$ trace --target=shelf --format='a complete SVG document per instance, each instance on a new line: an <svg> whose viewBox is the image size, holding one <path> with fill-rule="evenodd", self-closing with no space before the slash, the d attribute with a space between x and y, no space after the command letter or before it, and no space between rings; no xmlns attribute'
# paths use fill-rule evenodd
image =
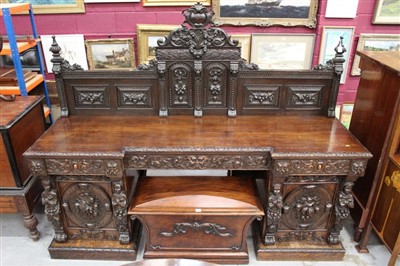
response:
<svg viewBox="0 0 400 266"><path fill-rule="evenodd" d="M41 39L33 39L32 41L28 42L29 41L17 42L18 52L20 53L25 51L33 47L35 47L40 40ZM3 43L3 48L0 53L0 55L12 55L10 47L10 45L8 42L4 42L6 43Z"/></svg>
<svg viewBox="0 0 400 266"><path fill-rule="evenodd" d="M47 117L50 115L50 108L47 106L43 106L44 116Z"/></svg>
<svg viewBox="0 0 400 266"><path fill-rule="evenodd" d="M30 9L30 4L28 3L4 3L0 4L0 16L3 16L3 8L5 8L9 9L10 14L16 14L22 12L31 10Z"/></svg>
<svg viewBox="0 0 400 266"><path fill-rule="evenodd" d="M20 95L20 90L18 86L0 86L0 94L7 95ZM44 81L43 75L39 74L38 75L27 82L26 83L26 88L27 92L29 92L42 82Z"/></svg>

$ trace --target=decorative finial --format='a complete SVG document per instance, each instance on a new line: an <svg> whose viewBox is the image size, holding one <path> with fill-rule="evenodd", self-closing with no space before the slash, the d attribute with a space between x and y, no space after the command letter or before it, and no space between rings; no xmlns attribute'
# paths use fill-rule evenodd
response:
<svg viewBox="0 0 400 266"><path fill-rule="evenodd" d="M196 28L205 28L208 24L215 25L212 21L213 16L215 13L211 10L205 7L199 2L196 3L196 4L189 8L182 11L182 13L185 17L185 21L181 24L183 28L185 23L189 24L191 27Z"/></svg>
<svg viewBox="0 0 400 266"><path fill-rule="evenodd" d="M343 52L344 53L347 51L343 44L343 38L345 37L341 36L340 35L340 39L338 44L335 48L336 56L341 55L339 56L343 56Z"/></svg>

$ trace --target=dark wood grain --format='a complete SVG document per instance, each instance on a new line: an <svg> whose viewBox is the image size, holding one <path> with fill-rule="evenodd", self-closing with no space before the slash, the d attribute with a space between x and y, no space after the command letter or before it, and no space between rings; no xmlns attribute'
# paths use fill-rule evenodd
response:
<svg viewBox="0 0 400 266"><path fill-rule="evenodd" d="M223 147L227 149L244 148L252 149L265 148L273 148L274 153L328 153L334 155L338 153L367 153L367 151L347 130L338 120L319 116L300 116L276 115L267 117L257 116L243 116L235 118L229 118L222 116L209 116L201 118L178 116L165 118L151 117L117 117L103 116L93 117L73 116L61 119L44 134L27 153L28 156L52 157L55 153L66 156L77 152L89 154L100 153L114 153L123 155L125 149L134 148L138 149L159 148L208 148Z"/></svg>

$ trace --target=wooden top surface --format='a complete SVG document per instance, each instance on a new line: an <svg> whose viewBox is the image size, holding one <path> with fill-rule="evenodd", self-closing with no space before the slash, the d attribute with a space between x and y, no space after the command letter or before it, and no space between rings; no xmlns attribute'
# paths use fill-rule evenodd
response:
<svg viewBox="0 0 400 266"><path fill-rule="evenodd" d="M395 71L400 72L400 52L398 51L358 51L357 53L360 55L364 55L368 57L376 62L389 68L390 68Z"/></svg>
<svg viewBox="0 0 400 266"><path fill-rule="evenodd" d="M247 177L238 177L228 176L218 177L214 176L202 177L198 176L194 177L180 176L167 178L158 176L157 177L147 176L140 181L138 189L128 213L130 214L149 213L183 213L181 212L199 214L221 212L230 212L234 211L239 214L263 215L262 206L255 191L254 179Z"/></svg>
<svg viewBox="0 0 400 266"><path fill-rule="evenodd" d="M126 152L133 152L155 150L172 151L181 151L186 149L192 151L207 151L223 150L232 154L237 150L258 151L268 151L272 148L275 155L280 156L276 153L364 153L368 155L367 151L337 119L318 116L273 115L269 116L240 116L236 118L230 118L223 116L206 116L202 118L196 118L189 116L171 116L167 118L162 118L154 116L99 116L95 117L73 116L58 119L26 153L27 157L61 157L70 155L75 157L79 156L123 157Z"/></svg>
<svg viewBox="0 0 400 266"><path fill-rule="evenodd" d="M0 100L0 129L8 128L11 127L14 122L19 120L29 110L37 104L43 99L43 96L17 96L15 101L7 102L9 101Z"/></svg>

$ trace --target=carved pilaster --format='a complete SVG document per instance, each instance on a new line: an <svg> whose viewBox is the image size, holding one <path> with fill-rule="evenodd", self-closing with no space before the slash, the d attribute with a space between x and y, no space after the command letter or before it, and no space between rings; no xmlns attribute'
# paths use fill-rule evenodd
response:
<svg viewBox="0 0 400 266"><path fill-rule="evenodd" d="M157 65L157 69L159 76L159 101L160 105L159 114L160 117L166 117L168 116L168 112L166 100L166 90L165 86L166 78L165 74L166 68L166 64L167 63L159 61Z"/></svg>
<svg viewBox="0 0 400 266"><path fill-rule="evenodd" d="M327 240L328 244L339 244L339 236L340 232L343 228L345 222L349 217L350 213L349 208L354 208L354 199L351 193L352 188L354 184L353 182L345 181L341 183L341 188L337 197L335 205L335 217L334 223L331 229Z"/></svg>
<svg viewBox="0 0 400 266"><path fill-rule="evenodd" d="M119 234L119 240L121 244L128 244L130 240L128 226L128 217L127 212L128 202L126 193L123 189L123 185L121 181L116 181L118 182L113 182L113 186L112 203L114 216L117 227Z"/></svg>
<svg viewBox="0 0 400 266"><path fill-rule="evenodd" d="M276 241L276 234L282 215L283 206L282 185L278 183L272 186L272 191L269 193L267 205L266 225L267 224L265 237L263 242L267 245L274 245Z"/></svg>
<svg viewBox="0 0 400 266"><path fill-rule="evenodd" d="M202 95L201 90L202 92L202 61L194 61L195 81L195 102L194 107L195 105L194 112L194 116L197 117L201 117L203 112L202 109L202 100L203 100L201 96Z"/></svg>
<svg viewBox="0 0 400 266"><path fill-rule="evenodd" d="M55 240L58 242L67 242L67 236L64 230L63 224L61 219L60 204L57 191L51 181L49 177L46 176L41 178L42 183L44 190L41 195L42 199L42 204L46 206L44 211L48 219L52 224L55 231Z"/></svg>
<svg viewBox="0 0 400 266"><path fill-rule="evenodd" d="M237 89L238 91L237 84L237 77L239 69L239 65L238 62L231 62L230 65L230 70L231 74L230 79L230 86L228 102L228 117L236 117L237 113L236 109Z"/></svg>
<svg viewBox="0 0 400 266"><path fill-rule="evenodd" d="M337 97L339 92L339 88L341 76L343 72L343 65L345 61L343 54L347 51L346 50L343 44L343 37L341 36L338 44L335 48L335 52L336 52L335 56L332 60L332 61L334 65L334 77L332 87L332 93L330 97L329 107L328 108L328 117L335 117L335 112Z"/></svg>

